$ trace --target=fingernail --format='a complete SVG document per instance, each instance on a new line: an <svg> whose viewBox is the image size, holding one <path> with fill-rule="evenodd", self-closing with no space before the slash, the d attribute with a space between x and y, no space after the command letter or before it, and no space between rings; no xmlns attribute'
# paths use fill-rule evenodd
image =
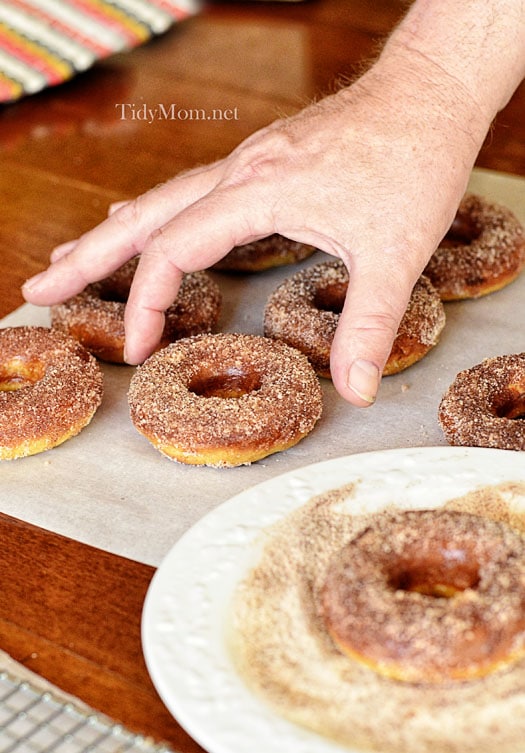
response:
<svg viewBox="0 0 525 753"><path fill-rule="evenodd" d="M75 240L61 244L51 251L50 260L53 263L68 255L75 247L77 245L78 241Z"/></svg>
<svg viewBox="0 0 525 753"><path fill-rule="evenodd" d="M39 283L44 279L46 275L46 271L43 271L25 281L23 285L23 289L29 292L33 292L38 290L39 288L44 287Z"/></svg>
<svg viewBox="0 0 525 753"><path fill-rule="evenodd" d="M108 216L110 216L124 206L130 202L126 201L118 201L110 204L108 208Z"/></svg>
<svg viewBox="0 0 525 753"><path fill-rule="evenodd" d="M125 363L129 365L134 366L138 365L138 361L132 358L128 355L128 349L127 351L126 345L124 345L123 354L123 359Z"/></svg>
<svg viewBox="0 0 525 753"><path fill-rule="evenodd" d="M360 398L372 405L375 401L380 379L379 371L376 365L371 362L359 359L354 362L351 367L349 372L348 383L349 388Z"/></svg>

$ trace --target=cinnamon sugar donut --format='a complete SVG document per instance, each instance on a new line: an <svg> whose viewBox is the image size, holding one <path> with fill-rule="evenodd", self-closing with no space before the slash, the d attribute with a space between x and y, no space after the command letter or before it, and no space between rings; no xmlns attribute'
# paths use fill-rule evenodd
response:
<svg viewBox="0 0 525 753"><path fill-rule="evenodd" d="M35 454L53 448L79 433L91 420L101 401L103 389L103 378L96 360L74 339L49 328L23 326L0 329L0 460L7 460Z"/></svg>
<svg viewBox="0 0 525 753"><path fill-rule="evenodd" d="M511 450L525 450L525 386L525 353L493 357L459 373L442 398L438 411L438 419L448 442L453 445L462 445L497 448Z"/></svg>
<svg viewBox="0 0 525 753"><path fill-rule="evenodd" d="M319 376L330 378L330 350L348 287L348 273L342 261L335 260L320 263L300 271L283 282L268 299L264 314L264 332L266 336L286 342L305 353ZM443 304L428 279L422 276L416 284L383 372L384 375L390 375L403 370L422 358L437 343L445 322L445 314Z"/></svg>
<svg viewBox="0 0 525 753"><path fill-rule="evenodd" d="M525 265L525 233L522 225L509 209L474 194L467 194L462 201L449 231L429 261L424 271L444 301L479 297L497 291L512 282L520 273Z"/></svg>
<svg viewBox="0 0 525 753"><path fill-rule="evenodd" d="M222 259L215 263L214 269L225 271L256 272L264 271L271 268L292 264L307 258L313 254L316 249L312 246L290 240L278 234L273 235L245 245L235 247Z"/></svg>
<svg viewBox="0 0 525 753"><path fill-rule="evenodd" d="M124 311L131 284L138 262L138 256L128 262L106 279L88 285L82 292L63 303L51 307L51 321L53 327L73 336L98 358L107 362L124 363ZM220 313L221 294L218 286L205 271L185 275L174 303L165 312L166 321L160 347L180 338L211 331L215 328Z"/></svg>
<svg viewBox="0 0 525 753"><path fill-rule="evenodd" d="M302 354L286 345L259 336L240 334L199 335L181 340L152 355L136 372L132 379L128 395L132 420L136 428L162 453L182 463L220 467L248 464L276 452L292 447L310 432L321 415L322 397L320 385L311 366Z"/></svg>
<svg viewBox="0 0 525 753"><path fill-rule="evenodd" d="M484 517L460 512L425 510L393 513L380 516L342 550L330 567L322 594L322 612L328 632L340 651L389 678L407 682L428 683L478 678L502 668L525 655L525 542L522 536L509 526Z"/></svg>

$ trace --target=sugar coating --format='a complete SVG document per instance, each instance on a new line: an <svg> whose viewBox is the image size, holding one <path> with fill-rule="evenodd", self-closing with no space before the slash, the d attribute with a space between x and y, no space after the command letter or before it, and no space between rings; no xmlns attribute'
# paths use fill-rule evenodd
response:
<svg viewBox="0 0 525 753"><path fill-rule="evenodd" d="M315 247L288 239L278 234L273 234L265 238L240 246L236 246L222 259L214 265L215 269L230 271L255 272L295 263L307 258L315 252Z"/></svg>
<svg viewBox="0 0 525 753"><path fill-rule="evenodd" d="M134 257L106 279L91 284L71 299L51 307L51 322L54 327L75 337L89 350L103 360L122 362L125 336L124 327L124 311L131 284L138 262L138 257ZM165 324L162 340L163 345L181 338L211 331L215 328L220 312L222 296L218 285L205 271L199 271L184 276L175 301L165 312Z"/></svg>
<svg viewBox="0 0 525 753"><path fill-rule="evenodd" d="M525 543L522 535L507 525L478 515L447 510L414 510L378 515L360 536L353 539L338 553L329 569L321 597L321 610L329 633L340 649L379 672L403 681L440 682L449 679L467 679L484 675L525 654ZM453 595L437 597L435 589L456 589Z"/></svg>
<svg viewBox="0 0 525 753"><path fill-rule="evenodd" d="M22 326L0 329L0 375L8 379L13 370L35 370L39 378L33 383L28 383L15 390L0 391L0 458L7 459L32 454L53 447L79 432L91 419L102 399L103 389L103 377L96 360L74 339L45 327Z"/></svg>
<svg viewBox="0 0 525 753"><path fill-rule="evenodd" d="M470 242L454 242L441 244L431 258L424 271L444 300L453 300L480 296L501 288L516 278L525 265L525 231L518 219L509 209L475 194L467 194L462 201L455 219L465 226L472 239Z"/></svg>
<svg viewBox="0 0 525 753"><path fill-rule="evenodd" d="M525 450L525 420L518 418L510 418L505 415L515 406L519 416L521 405L521 416L525 415L525 353L498 356L487 359L472 367L459 372L443 396L438 409L438 418L448 443L455 445L488 447L511 450Z"/></svg>
<svg viewBox="0 0 525 753"><path fill-rule="evenodd" d="M319 496L264 533L264 548L258 563L238 587L232 607L228 638L232 656L240 673L250 688L277 713L326 737L358 750L394 753L520 753L525 737L525 662L521 660L482 679L432 684L401 682L386 678L341 653L328 635L319 607L321 594L328 570L337 554L350 540L359 535L382 514L352 515L350 510L358 489L352 485ZM509 483L479 489L464 497L449 501L443 509L477 514L504 523L523 535L524 517L514 511L513 501L525 499L525 483Z"/></svg>
<svg viewBox="0 0 525 753"><path fill-rule="evenodd" d="M189 453L224 448L253 448L269 454L275 446L290 446L311 431L322 413L322 392L317 378L306 358L292 347L254 335L222 333L188 338L174 343L148 359L136 372L131 381L128 397L132 420L136 428L156 445L169 445L183 448ZM252 388L237 397L208 396L192 389L192 385L209 381L250 380Z"/></svg>
<svg viewBox="0 0 525 753"><path fill-rule="evenodd" d="M299 271L279 285L266 302L264 317L264 331L266 336L281 340L301 350L309 359L318 374L329 377L330 372L330 350L339 320L339 312L319 306L319 300L332 298L342 302L346 294L349 280L348 272L342 261L335 260L320 263ZM440 297L427 278L421 277L415 285L405 313L400 323L394 344L384 374L396 373L421 358L438 343L439 336L445 324L445 312Z"/></svg>

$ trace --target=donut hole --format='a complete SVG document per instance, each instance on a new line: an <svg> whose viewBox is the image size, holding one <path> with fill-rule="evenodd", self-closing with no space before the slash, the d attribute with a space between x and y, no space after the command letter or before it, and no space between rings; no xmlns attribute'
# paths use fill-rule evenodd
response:
<svg viewBox="0 0 525 753"><path fill-rule="evenodd" d="M496 415L500 418L505 418L513 420L520 419L525 419L525 390L521 394L517 394L496 409Z"/></svg>
<svg viewBox="0 0 525 753"><path fill-rule="evenodd" d="M215 372L203 371L194 376L188 386L188 390L198 396L207 398L211 397L228 398L239 398L245 395L258 391L261 386L261 376L254 371L247 371L236 368L227 368L220 372L216 373Z"/></svg>
<svg viewBox="0 0 525 753"><path fill-rule="evenodd" d="M347 285L333 284L317 288L315 292L313 300L313 305L319 310L331 312L335 314L340 314L343 309L347 289Z"/></svg>
<svg viewBox="0 0 525 753"><path fill-rule="evenodd" d="M32 385L39 381L45 375L45 369L43 363L37 360L25 361L19 358L15 358L0 365L0 391L15 391Z"/></svg>
<svg viewBox="0 0 525 753"><path fill-rule="evenodd" d="M395 590L410 592L416 592L432 598L452 598L467 589L475 589L479 582L479 563L471 558L466 550L461 548L454 550L443 550L433 558L423 559L415 557L413 561L404 560L396 565L389 574L388 581L390 587Z"/></svg>
<svg viewBox="0 0 525 753"><path fill-rule="evenodd" d="M130 283L118 282L115 280L107 279L109 280L101 281L99 289L98 296L102 301L120 303L126 304L128 300L131 285Z"/></svg>
<svg viewBox="0 0 525 753"><path fill-rule="evenodd" d="M468 215L458 214L453 221L451 226L441 242L439 247L454 247L460 245L470 245L481 236L481 228Z"/></svg>

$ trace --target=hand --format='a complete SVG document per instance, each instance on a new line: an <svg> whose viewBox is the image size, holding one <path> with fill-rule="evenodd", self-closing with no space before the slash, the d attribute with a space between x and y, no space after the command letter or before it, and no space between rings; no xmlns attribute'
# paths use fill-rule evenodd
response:
<svg viewBox="0 0 525 753"><path fill-rule="evenodd" d="M208 267L235 247L276 232L294 240L310 244L342 259L349 271L350 283L331 352L332 382L343 397L361 407L374 402L382 370L417 278L453 219L480 144L479 135L469 133L470 106L435 67L422 64L420 69L400 54L394 64L381 61L353 85L255 133L224 159L181 175L130 202L117 207L104 222L77 240L55 248L49 269L26 283L23 290L28 301L48 306L76 294L88 283L105 277L137 253L142 254L126 307L126 357L129 363L141 363L157 345L163 326L163 312L175 298L183 274Z"/></svg>

